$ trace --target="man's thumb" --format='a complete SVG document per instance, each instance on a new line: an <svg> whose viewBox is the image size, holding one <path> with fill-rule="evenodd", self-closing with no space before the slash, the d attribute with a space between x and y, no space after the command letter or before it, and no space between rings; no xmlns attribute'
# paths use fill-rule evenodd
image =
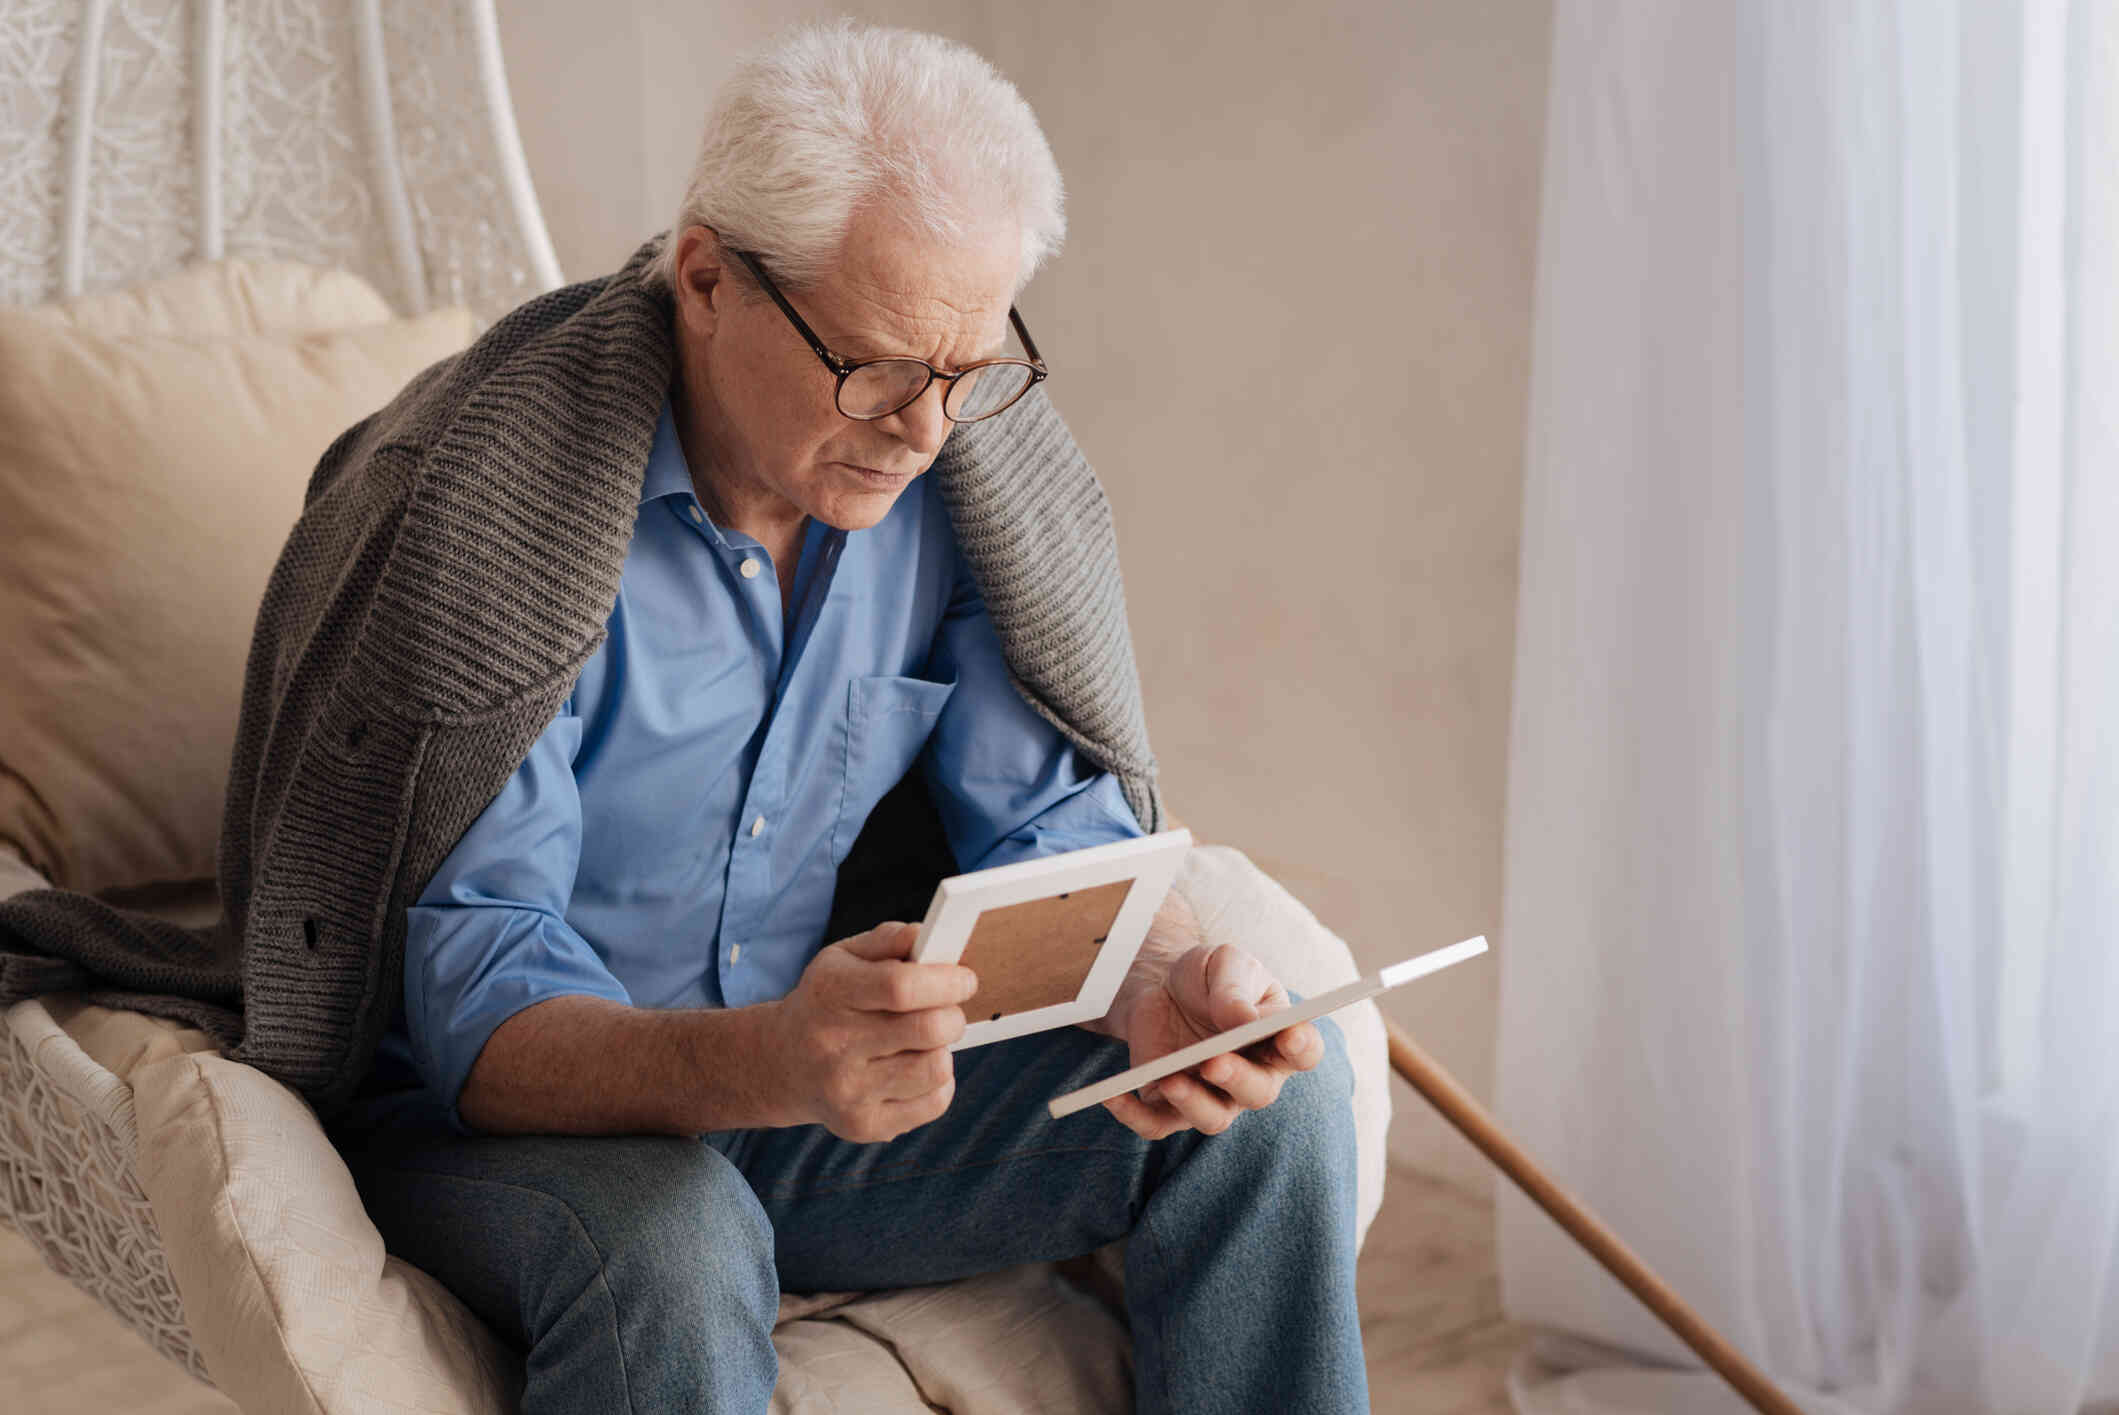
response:
<svg viewBox="0 0 2119 1415"><path fill-rule="evenodd" d="M1260 1008L1236 987L1225 985L1215 992L1210 999L1209 1010L1218 1029L1226 1031L1255 1020L1263 1014Z"/></svg>

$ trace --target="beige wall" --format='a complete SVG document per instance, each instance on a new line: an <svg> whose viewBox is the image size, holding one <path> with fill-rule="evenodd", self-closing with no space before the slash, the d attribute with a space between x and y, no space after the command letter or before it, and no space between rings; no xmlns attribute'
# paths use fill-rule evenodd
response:
<svg viewBox="0 0 2119 1415"><path fill-rule="evenodd" d="M1248 6L1100 3L1008 8L987 49L1040 113L1069 184L1070 241L1026 295L1025 314L1056 370L1051 389L1113 497L1154 746L1172 807L1202 838L1242 845L1376 966L1475 933L1498 934L1503 771L1512 656L1515 568L1549 0ZM1495 966L1479 959L1388 998L1389 1012L1481 1097L1490 1094ZM1484 1184L1484 1164L1401 1084L1393 1149L1429 1167Z"/></svg>
<svg viewBox="0 0 2119 1415"><path fill-rule="evenodd" d="M853 12L957 35L984 52L1018 83L1042 118L1070 187L1068 248L1024 296L1024 312L1055 370L1051 389L1111 492L1152 730L1171 805L1203 839L1240 844L1314 908L1371 966L1499 925L1502 793L1549 0L1236 6L1097 2L1060 5L868 4ZM731 57L803 6L510 3L503 29L532 168L568 273L607 269L674 207L706 97ZM1495 967L1482 959L1393 996L1389 1010L1478 1095L1490 1094ZM1482 1185L1485 1167L1401 1085L1394 1149L1421 1164Z"/></svg>

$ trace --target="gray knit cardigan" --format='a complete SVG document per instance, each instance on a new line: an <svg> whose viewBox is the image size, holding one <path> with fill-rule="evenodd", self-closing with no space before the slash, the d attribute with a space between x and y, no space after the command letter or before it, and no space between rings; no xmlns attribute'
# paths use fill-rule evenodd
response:
<svg viewBox="0 0 2119 1415"><path fill-rule="evenodd" d="M191 931L66 890L38 890L0 903L0 1004L61 989L195 1023L330 1115L354 1092L401 996L405 908L524 758L603 639L632 533L645 461L674 370L673 308L640 278L660 242L648 242L617 275L559 290L516 309L465 352L421 373L390 405L346 432L324 454L262 601L247 670L217 865L224 922ZM954 430L932 470L1022 696L1101 768L1115 773L1144 829L1159 830L1162 816L1128 629L1110 510L1098 483L1040 389L1002 417Z"/></svg>

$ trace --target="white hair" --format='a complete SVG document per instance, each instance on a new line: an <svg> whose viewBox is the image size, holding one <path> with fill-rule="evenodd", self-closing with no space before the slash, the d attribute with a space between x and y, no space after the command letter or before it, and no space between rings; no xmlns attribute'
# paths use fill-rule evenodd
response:
<svg viewBox="0 0 2119 1415"><path fill-rule="evenodd" d="M726 246L757 253L776 279L796 288L815 283L831 268L855 214L868 202L887 201L895 217L942 241L959 241L998 221L1012 221L1022 233L1017 292L1064 239L1063 188L1057 165L1036 118L1016 88L973 50L940 36L840 21L796 28L740 64L716 96L676 224L647 278L660 289L673 288L678 238L689 225L707 225Z"/></svg>

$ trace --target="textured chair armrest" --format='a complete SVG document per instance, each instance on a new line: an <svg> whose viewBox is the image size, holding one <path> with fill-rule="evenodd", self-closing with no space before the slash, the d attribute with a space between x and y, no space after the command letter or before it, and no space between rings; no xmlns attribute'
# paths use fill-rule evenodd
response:
<svg viewBox="0 0 2119 1415"><path fill-rule="evenodd" d="M96 1299L166 1356L203 1380L208 1377L202 1357L190 1335L150 1203L136 1177L137 1130L132 1089L64 1032L42 999L29 999L0 1013L0 1219L18 1231L51 1269Z"/></svg>
<svg viewBox="0 0 2119 1415"><path fill-rule="evenodd" d="M166 1356L205 1380L204 1363L190 1338L149 1205L135 1174L137 1127L132 1089L64 1030L45 999L29 999L0 1012L0 1220L19 1232L50 1268L102 1303ZM0 843L0 899L50 885L10 844Z"/></svg>

